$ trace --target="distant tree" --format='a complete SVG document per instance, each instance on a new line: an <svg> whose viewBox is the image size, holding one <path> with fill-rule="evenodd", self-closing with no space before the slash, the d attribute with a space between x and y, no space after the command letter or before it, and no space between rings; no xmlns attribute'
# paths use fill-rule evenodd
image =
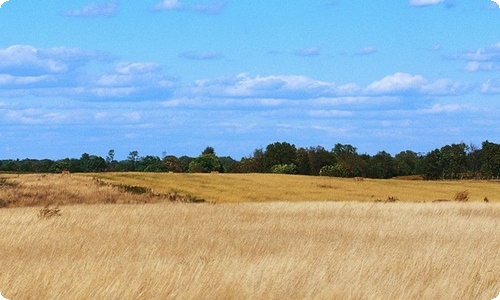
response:
<svg viewBox="0 0 500 300"><path fill-rule="evenodd" d="M436 149L426 154L423 160L422 174L425 179L429 180L433 180L443 178L442 156L440 149Z"/></svg>
<svg viewBox="0 0 500 300"><path fill-rule="evenodd" d="M479 178L481 173L482 157L482 149L481 149L477 146L473 144L470 144L468 148L467 157L467 166L468 178Z"/></svg>
<svg viewBox="0 0 500 300"><path fill-rule="evenodd" d="M221 160L215 155L213 154L203 154L193 160L189 165L189 169L188 169L190 173L209 173L215 171L219 172L223 172L224 171Z"/></svg>
<svg viewBox="0 0 500 300"><path fill-rule="evenodd" d="M215 151L213 147L209 146L208 146L202 151L202 155L211 154L215 155Z"/></svg>
<svg viewBox="0 0 500 300"><path fill-rule="evenodd" d="M272 166L276 165L285 164L294 164L296 160L297 152L295 145L284 142L276 142L272 144L269 144L266 148L263 159L264 163L264 167L267 172L271 171Z"/></svg>
<svg viewBox="0 0 500 300"><path fill-rule="evenodd" d="M409 150L405 150L407 151L402 151L395 156L395 163L396 171L397 175L403 176L408 175L413 175L420 174L418 169L420 165L421 156L415 152Z"/></svg>
<svg viewBox="0 0 500 300"><path fill-rule="evenodd" d="M482 143L481 158L482 163L481 168L481 173L484 178L500 178L500 144L491 143L487 140Z"/></svg>
<svg viewBox="0 0 500 300"><path fill-rule="evenodd" d="M137 165L137 171L152 172L162 172L167 170L167 169L161 160L158 156L154 156L148 155L144 157L141 157Z"/></svg>
<svg viewBox="0 0 500 300"><path fill-rule="evenodd" d="M296 161L296 173L299 174L305 175L309 175L311 174L311 170L308 150L304 148L299 148L298 150L297 148Z"/></svg>
<svg viewBox="0 0 500 300"><path fill-rule="evenodd" d="M110 149L108 152L108 154L106 158L106 162L107 164L111 164L114 160L115 155L115 151L114 149Z"/></svg>
<svg viewBox="0 0 500 300"><path fill-rule="evenodd" d="M181 156L179 159L179 165L181 169L181 171L185 173L188 172L189 172L189 167L190 163L195 159L193 157L185 156Z"/></svg>
<svg viewBox="0 0 500 300"><path fill-rule="evenodd" d="M297 167L296 165L292 163L293 164L282 164L274 165L271 169L271 173L284 174L296 174L297 172Z"/></svg>
<svg viewBox="0 0 500 300"><path fill-rule="evenodd" d="M139 155L138 151L131 151L128 156L127 159L130 165L129 170L134 171L136 170L138 162L139 162Z"/></svg>
<svg viewBox="0 0 500 300"><path fill-rule="evenodd" d="M180 166L180 161L177 157L173 155L168 155L170 156L165 156L163 159L163 163L166 169L166 171L171 172L182 172L182 170Z"/></svg>
<svg viewBox="0 0 500 300"><path fill-rule="evenodd" d="M340 171L343 177L348 177L365 176L366 162L357 152L357 148L351 145L347 144L341 144L337 143L332 150L334 158L337 163L335 164L336 168Z"/></svg>
<svg viewBox="0 0 500 300"><path fill-rule="evenodd" d="M117 161L115 159L115 151L114 149L110 149L108 152L108 154L106 157L106 161L107 170L110 171L114 171L116 168Z"/></svg>
<svg viewBox="0 0 500 300"><path fill-rule="evenodd" d="M229 156L224 156L226 157L219 157L219 159L221 162L223 169L225 173L235 173L238 168L238 161L235 160Z"/></svg>
<svg viewBox="0 0 500 300"><path fill-rule="evenodd" d="M336 162L332 153L327 150L321 146L317 146L315 147L310 147L308 150L309 163L312 175L319 175L321 168L328 165L332 165Z"/></svg>
<svg viewBox="0 0 500 300"><path fill-rule="evenodd" d="M370 168L370 177L375 178L381 178L385 179L394 177L396 173L396 169L395 162L394 158L388 153L384 151L382 151L371 157L369 164Z"/></svg>
<svg viewBox="0 0 500 300"><path fill-rule="evenodd" d="M441 156L441 163L443 178L448 179L458 179L462 177L466 170L467 162L467 146L463 143L455 144L443 146L440 150Z"/></svg>

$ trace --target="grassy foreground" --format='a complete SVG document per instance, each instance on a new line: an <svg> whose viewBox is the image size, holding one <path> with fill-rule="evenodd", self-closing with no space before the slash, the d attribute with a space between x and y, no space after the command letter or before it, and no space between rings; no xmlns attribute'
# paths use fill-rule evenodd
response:
<svg viewBox="0 0 500 300"><path fill-rule="evenodd" d="M500 291L500 194L498 182L474 181L450 181L436 182L389 180L363 180L260 174L171 174L119 173L84 175L2 175L0 179L0 208L0 222L2 230L0 237L0 292L9 299L310 299L493 299ZM191 204L169 201L163 195L172 192L195 195L216 203ZM469 190L470 202L419 203L410 202L452 198L455 192ZM41 206L59 204L61 213L39 217ZM130 186L150 187L154 192L130 193ZM375 203L388 197L398 197L400 203ZM481 202L488 196L489 203Z"/></svg>
<svg viewBox="0 0 500 300"><path fill-rule="evenodd" d="M37 218L38 208L26 207L0 210L2 254L0 258L0 289L3 295L11 300L28 299L493 299L500 291L500 208L496 203L411 203L305 202L299 203L269 202L233 204L190 204L166 203L131 205L91 205L63 206L61 216L44 219Z"/></svg>
<svg viewBox="0 0 500 300"><path fill-rule="evenodd" d="M364 179L362 182L347 178L268 174L184 174L162 173L99 173L97 174L87 175L113 182L122 184L146 186L162 193L168 193L174 191L195 195L208 201L221 202L252 202L275 201L366 201L387 200L390 196L404 202L429 201L440 199L453 200L456 193L467 190L471 201L483 201L485 197L491 202L500 202L500 181L442 181L379 180Z"/></svg>

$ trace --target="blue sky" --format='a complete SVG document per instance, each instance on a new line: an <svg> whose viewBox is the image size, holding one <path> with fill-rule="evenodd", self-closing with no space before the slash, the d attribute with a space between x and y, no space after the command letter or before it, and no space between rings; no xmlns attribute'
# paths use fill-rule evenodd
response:
<svg viewBox="0 0 500 300"><path fill-rule="evenodd" d="M208 145L214 147L218 155L239 158L250 155L256 149L277 141L286 141L299 147L320 146L330 149L337 143L353 144L362 153L374 154L382 150L395 154L404 150L427 152L447 144L464 142L478 145L485 140L500 143L500 7L490 0L410 0L392 1L322 0L258 1L240 0L54 1L11 0L2 4L0 10L0 158L52 158L79 157L85 152L105 157L109 149L115 149L117 159L124 159L130 151L137 150L140 155L197 155Z"/></svg>

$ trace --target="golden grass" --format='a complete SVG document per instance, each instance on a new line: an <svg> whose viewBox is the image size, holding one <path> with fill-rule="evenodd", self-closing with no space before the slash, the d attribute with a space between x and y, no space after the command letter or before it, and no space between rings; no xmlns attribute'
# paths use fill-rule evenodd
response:
<svg viewBox="0 0 500 300"><path fill-rule="evenodd" d="M37 217L38 208L29 207L0 209L0 221L2 225L0 265L0 290L5 297L13 300L28 299L472 299L493 299L500 291L500 203L407 203L307 202L298 203L268 202L269 203L207 204L190 205L174 203L134 205L79 205L61 207L61 216L44 219Z"/></svg>
<svg viewBox="0 0 500 300"><path fill-rule="evenodd" d="M491 202L500 202L500 181L421 181L392 179L388 180L376 180L366 179L362 181L346 178L269 174L185 174L163 173L99 173L85 176L92 176L116 183L137 185L149 187L159 192L165 193L176 191L194 195L209 201L220 202L252 202L275 201L364 201L387 200L390 196L404 202L429 201L440 199L448 199L452 200L457 193L467 190L471 201L483 201L485 197Z"/></svg>
<svg viewBox="0 0 500 300"><path fill-rule="evenodd" d="M53 174L28 174L30 175L10 176L0 175L0 207L13 207L36 206L77 204L121 204L144 203L154 203L164 201L163 197L149 193L140 194L128 193L124 192L115 186L112 186L94 178L79 176L64 176Z"/></svg>

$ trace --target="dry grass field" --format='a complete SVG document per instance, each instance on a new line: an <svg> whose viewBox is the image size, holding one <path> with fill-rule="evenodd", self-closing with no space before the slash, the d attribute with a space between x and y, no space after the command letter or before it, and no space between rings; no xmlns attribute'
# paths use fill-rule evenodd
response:
<svg viewBox="0 0 500 300"><path fill-rule="evenodd" d="M484 191L492 194L476 195L473 182L465 182L471 186L458 185L421 199L451 198L456 191L469 189L471 202L411 203L346 202L339 198L303 198L307 200L335 200L339 201L267 202L250 202L254 190L269 189L276 177L243 176L238 180L256 185L244 189L249 198L228 203L200 195L218 203L191 204L165 200L159 193L176 189L180 192L193 193L198 190L166 186L160 191L159 183L181 174L163 174L161 180L149 175L140 180L134 181L138 174L128 174L120 180L122 184L151 186L156 193L133 194L90 177L50 175L26 175L9 178L0 185L0 199L11 205L0 210L1 235L0 276L0 292L11 300L28 299L493 299L500 291L500 206L495 188ZM213 180L237 181L239 177L214 175L192 177L208 186L213 185ZM59 216L39 217L41 205L61 203ZM289 176L284 179L287 186L299 188L312 184L307 177ZM314 178L318 183L334 187L318 187L318 191L334 190L342 180ZM410 201L400 189L398 195L391 190L378 192L375 197L397 196L404 201ZM345 180L346 187L369 186L378 182L369 180L358 182ZM297 200L298 191L291 191L289 198L273 198L277 200ZM475 182L486 187L495 187L499 183ZM479 198L485 196L494 201L482 203ZM314 195L319 192L303 191L303 195ZM400 183L389 180L387 188ZM361 187L359 195L368 195ZM22 199L14 204L15 197Z"/></svg>
<svg viewBox="0 0 500 300"><path fill-rule="evenodd" d="M412 180L379 180L365 179L361 181L356 181L351 178L339 178L312 176L265 174L185 174L163 173L101 173L97 174L87 175L122 184L146 186L162 193L168 193L174 191L195 195L208 201L221 202L254 202L277 201L366 201L387 200L390 196L404 202L411 202L432 201L438 199L446 199L453 200L455 194L464 191L469 191L470 201L483 201L485 197L491 202L500 202L500 181L434 181Z"/></svg>

